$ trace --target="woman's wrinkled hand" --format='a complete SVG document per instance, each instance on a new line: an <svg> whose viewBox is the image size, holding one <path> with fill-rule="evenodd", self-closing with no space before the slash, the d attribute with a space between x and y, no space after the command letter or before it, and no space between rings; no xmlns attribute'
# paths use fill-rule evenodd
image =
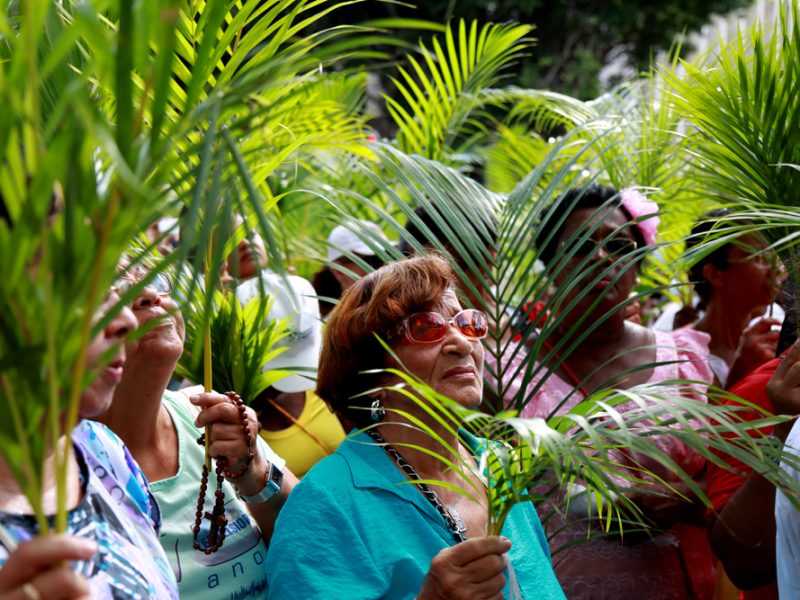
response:
<svg viewBox="0 0 800 600"><path fill-rule="evenodd" d="M503 556L511 547L511 542L507 538L496 536L487 536L471 539L440 551L432 560L417 600L502 600L505 583L505 562Z"/></svg>
<svg viewBox="0 0 800 600"><path fill-rule="evenodd" d="M224 457L228 460L228 472L236 473L244 467L251 453L254 456L249 468L239 477L235 479L235 485L244 494L251 495L260 491L263 487L268 467L264 458L260 456L256 439L260 426L257 416L250 407L245 407L246 422L250 435L250 442L246 438L239 409L226 395L212 392L191 396L190 401L201 410L194 424L199 427L210 426L209 454L214 458Z"/></svg>
<svg viewBox="0 0 800 600"><path fill-rule="evenodd" d="M90 599L90 590L87 580L70 568L69 563L74 561L89 560L97 552L97 546L94 542L79 537L64 535L54 535L35 538L21 544L10 555L0 571L0 600L33 600L37 598L49 600Z"/></svg>

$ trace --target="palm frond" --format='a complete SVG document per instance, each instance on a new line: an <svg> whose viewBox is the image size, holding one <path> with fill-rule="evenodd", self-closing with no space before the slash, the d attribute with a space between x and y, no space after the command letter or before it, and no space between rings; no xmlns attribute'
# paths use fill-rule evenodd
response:
<svg viewBox="0 0 800 600"><path fill-rule="evenodd" d="M357 30L345 27L302 36L304 30L328 12L347 4L318 0L257 2L239 0L150 3L113 2L102 5L31 0L20 15L0 8L0 96L9 108L0 114L0 195L7 218L0 221L1 274L8 282L0 293L3 310L0 382L3 454L46 529L41 507L41 467L47 450L76 423L81 393L97 374L86 368L86 347L122 303L97 321L94 317L117 273L117 261L127 252L132 265L144 262L154 250L154 244L127 245L148 225L163 215L180 216L181 244L155 271L189 262L198 271L207 255L221 265L225 245L213 243L217 221L229 220L234 208L254 215L277 265L280 255L265 211L276 201L265 179L292 159L293 154L339 145L358 149L362 125L354 97L315 86L318 70L343 56L357 56L360 42L345 39ZM316 103L312 116L329 124L323 132L308 125L298 108L302 98ZM277 140L272 157L258 153L256 124ZM66 456L58 456L59 490L64 501ZM275 122L290 121L296 136L277 136ZM64 530L66 513L63 502L55 528Z"/></svg>
<svg viewBox="0 0 800 600"><path fill-rule="evenodd" d="M463 21L446 29L443 42L434 36L429 49L424 43L420 43L421 59L408 55L410 68L400 68L399 75L394 81L402 101L386 97L388 111L399 127L398 144L403 151L450 162L454 156L466 152L474 141L483 135L484 128L479 111L492 96L481 94L483 90L494 85L501 76L501 72L521 56L530 44L531 27L522 25L487 25L481 28L474 22L468 25Z"/></svg>
<svg viewBox="0 0 800 600"><path fill-rule="evenodd" d="M663 444L666 439L676 440L689 450L724 468L729 468L721 456L735 457L782 489L800 492L799 484L773 465L780 458L797 465L797 461L767 438L748 434L752 431L784 420L765 413L753 422L740 419L737 409L717 403L704 404L676 393L676 387L688 383L672 381L638 386L625 390L604 390L586 399L563 415L549 419L521 419L512 412L493 416L471 410L438 393L400 368L385 371L402 381L390 389L401 390L428 417L409 419L409 412L395 413L404 426L417 428L432 437L430 447L416 449L436 458L447 468L476 471L473 463L457 463L458 454L436 431L441 428L452 435L461 427L488 439L479 448L478 472L482 474L489 496L489 534L499 534L510 509L520 502L552 500L557 490L567 490L561 504L584 502L586 520L601 524L607 534L623 535L634 530L653 531L655 526L631 499L637 494L663 496L683 494L676 489L682 485L710 507L710 502L693 476L674 461ZM476 490L449 486L470 499ZM435 486L442 482L428 481Z"/></svg>
<svg viewBox="0 0 800 600"><path fill-rule="evenodd" d="M211 351L213 358L213 383L217 390L235 390L246 403L253 401L266 389L291 373L279 370L263 370L264 365L287 349L280 343L289 333L289 319L268 319L273 300L267 295L256 295L243 306L232 290L223 292L215 290L211 312ZM179 375L193 382L203 382L204 358L204 349L197 353L196 348L203 348L198 341L205 331L197 325L204 323L204 293L195 286L183 284L182 292L192 295L182 307L186 326L185 350L175 370Z"/></svg>
<svg viewBox="0 0 800 600"><path fill-rule="evenodd" d="M788 165L799 164L798 135L800 131L800 79L797 68L800 50L800 33L797 26L798 2L779 3L779 17L771 28L758 22L746 31L740 31L734 40L727 44L721 43L718 53L704 63L685 63L686 77L681 77L669 69L665 73L674 90L673 100L697 133L692 155L698 167L696 182L705 193L726 203L737 202L797 206L800 187L800 172ZM774 236L780 238L786 233L776 228Z"/></svg>

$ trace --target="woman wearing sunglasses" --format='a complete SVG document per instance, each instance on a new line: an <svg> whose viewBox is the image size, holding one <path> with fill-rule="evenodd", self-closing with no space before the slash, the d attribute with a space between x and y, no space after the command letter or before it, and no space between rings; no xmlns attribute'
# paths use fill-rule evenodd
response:
<svg viewBox="0 0 800 600"><path fill-rule="evenodd" d="M468 435L455 436L439 423L423 402L394 387L400 380L383 369L401 368L465 407L477 407L482 395L483 348L480 341L487 333L487 317L480 311L462 308L455 295L453 273L442 258L426 256L391 263L367 275L345 292L327 322L318 374L318 394L337 412L363 430L346 439L334 454L320 461L295 488L278 520L267 560L271 598L499 599L504 597L506 559L513 565L523 596L531 598L564 598L556 581L540 522L531 504L515 506L500 537L486 537L487 501L483 485L475 471L449 468L433 455L444 455L456 464L472 462L477 441ZM412 425L417 419L438 434L438 439ZM470 489L472 497L464 496L453 489ZM378 338L387 341L393 353L387 353Z"/></svg>
<svg viewBox="0 0 800 600"><path fill-rule="evenodd" d="M596 185L569 191L558 200L561 211L550 211L555 217L543 223L536 237L542 241L538 253L555 288L547 310L527 332L526 346L538 353L532 367L533 377L521 393L519 380L510 383L516 396L523 401L522 416L547 418L564 414L594 391L681 379L710 383L713 378L708 362L708 335L697 331L654 332L626 318L626 309L638 272L639 262L656 238L657 206L635 190L617 191L609 187ZM554 499L541 509L554 517L547 522L557 575L569 598L709 598L714 586L713 564L703 525L703 505L675 496L645 496L633 497L647 519L660 527L652 536L604 538L600 527L586 522L586 504L571 502L572 513L567 512L561 499ZM672 438L659 439L659 446L688 474L700 477L705 465L703 458ZM675 476L659 464L646 465L671 485L678 487ZM674 392L704 401L704 387L700 384ZM506 378L516 371L506 369ZM594 530L589 541L587 530Z"/></svg>

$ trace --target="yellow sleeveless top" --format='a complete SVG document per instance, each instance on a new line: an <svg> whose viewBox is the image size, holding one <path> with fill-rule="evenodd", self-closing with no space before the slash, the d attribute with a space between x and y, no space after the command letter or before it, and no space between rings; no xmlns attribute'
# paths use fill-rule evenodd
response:
<svg viewBox="0 0 800 600"><path fill-rule="evenodd" d="M345 433L338 419L318 396L310 390L306 392L304 409L292 426L278 431L261 430L260 435L269 445L272 450L285 460L288 468L298 477L302 477L316 462L335 451L339 444L345 438Z"/></svg>

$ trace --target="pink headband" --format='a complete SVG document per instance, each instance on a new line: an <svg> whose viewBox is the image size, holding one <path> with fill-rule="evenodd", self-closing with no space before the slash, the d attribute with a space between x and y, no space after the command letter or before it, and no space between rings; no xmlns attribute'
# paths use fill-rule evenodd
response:
<svg viewBox="0 0 800 600"><path fill-rule="evenodd" d="M659 210L657 204L650 200L635 188L631 187L623 189L620 193L621 201L622 205L634 221L649 214L654 216L643 219L635 223L646 244L651 245L655 242L657 234L657 229L660 219L656 214Z"/></svg>

